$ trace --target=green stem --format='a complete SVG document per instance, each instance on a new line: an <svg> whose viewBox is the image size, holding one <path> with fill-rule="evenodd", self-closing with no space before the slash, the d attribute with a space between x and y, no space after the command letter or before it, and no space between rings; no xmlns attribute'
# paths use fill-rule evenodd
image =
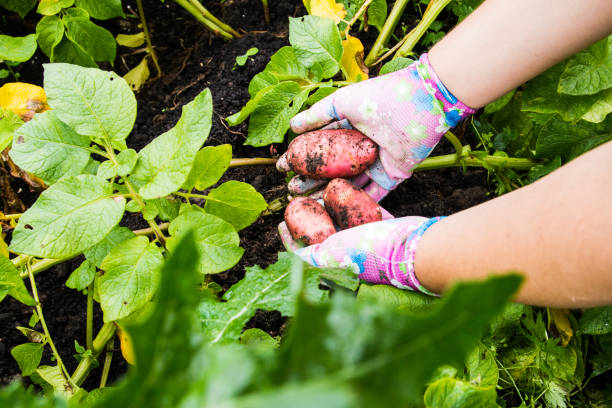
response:
<svg viewBox="0 0 612 408"><path fill-rule="evenodd" d="M236 159L232 159L229 166L230 168L246 166L265 165L275 165L277 160L272 158L238 158Z"/></svg>
<svg viewBox="0 0 612 408"><path fill-rule="evenodd" d="M416 27L408 33L402 45L396 53L394 57L402 57L410 54L418 42L440 13L452 0L431 0L424 14L422 19Z"/></svg>
<svg viewBox="0 0 612 408"><path fill-rule="evenodd" d="M105 323L100 330L93 342L92 355L82 359L72 375L72 382L79 386L83 383L92 367L94 361L96 361L98 357L104 349L107 343L112 340L116 330L115 324L111 322L112 323Z"/></svg>
<svg viewBox="0 0 612 408"><path fill-rule="evenodd" d="M87 293L86 319L86 347L89 349L93 349L93 297L95 276L93 282L88 286Z"/></svg>
<svg viewBox="0 0 612 408"><path fill-rule="evenodd" d="M345 39L346 38L348 38L349 33L350 29L355 22L361 17L373 0L366 0L348 24L344 32Z"/></svg>
<svg viewBox="0 0 612 408"><path fill-rule="evenodd" d="M454 146L456 153L456 160L458 161L460 160L463 153L463 146L459 139L450 131L447 131L444 135L445 138L450 141L453 146Z"/></svg>
<svg viewBox="0 0 612 408"><path fill-rule="evenodd" d="M137 6L141 22L144 35L147 45L147 51L153 61L155 67L157 72L155 79L159 79L162 75L162 72L155 52L152 45L151 37L146 20L142 3L142 0L137 0Z"/></svg>
<svg viewBox="0 0 612 408"><path fill-rule="evenodd" d="M453 167L461 167L465 166L474 167L483 167L487 166L491 167L515 169L516 170L527 170L538 164L530 159L516 158L489 155L479 158L471 152L469 146L465 146L459 160L457 160L457 154L451 154L427 158L416 167L414 169L415 172Z"/></svg>
<svg viewBox="0 0 612 408"><path fill-rule="evenodd" d="M176 192L174 194L187 199L194 198L209 200L217 202L221 202L223 201L216 200L206 195L187 193Z"/></svg>
<svg viewBox="0 0 612 408"><path fill-rule="evenodd" d="M264 15L265 21L267 25L270 25L270 15L269 11L268 0L261 0L262 6L264 11Z"/></svg>
<svg viewBox="0 0 612 408"><path fill-rule="evenodd" d="M137 230L132 231L137 235L150 235L155 234L155 231L151 228L147 228L143 229ZM170 224L166 222L158 225L158 230L160 231L164 231L168 229Z"/></svg>
<svg viewBox="0 0 612 408"><path fill-rule="evenodd" d="M74 256L57 259L48 259L46 258L36 262L32 265L31 270L33 275L37 275L37 274L50 268L58 264L69 260L77 256ZM19 276L23 279L29 276L27 271L22 271Z"/></svg>
<svg viewBox="0 0 612 408"><path fill-rule="evenodd" d="M38 294L33 272L29 262L26 264L26 268L29 278L34 299L36 303L35 308L37 313L47 341L51 348L61 373L65 378L68 384L75 390L78 386L72 381L70 376L53 341L47 326Z"/></svg>
<svg viewBox="0 0 612 408"><path fill-rule="evenodd" d="M372 66L380 53L382 48L387 44L389 38L394 31L396 26L398 23L405 8L409 1L407 0L396 0L396 1L383 26L372 48L365 59L365 63L368 67Z"/></svg>
<svg viewBox="0 0 612 408"><path fill-rule="evenodd" d="M227 32L237 38L241 38L241 34L239 33L230 26L220 20L211 13L201 4L199 0L189 0L192 5L206 18L219 27L223 30Z"/></svg>
<svg viewBox="0 0 612 408"><path fill-rule="evenodd" d="M114 337L106 344L106 350L105 359L101 376L100 384L99 388L105 388L110 370L111 365L112 361L114 344Z"/></svg>
<svg viewBox="0 0 612 408"><path fill-rule="evenodd" d="M225 31L208 19L203 16L196 7L193 6L189 1L185 0L173 0L191 14L201 23L207 28L215 34L229 40L233 39L233 35Z"/></svg>

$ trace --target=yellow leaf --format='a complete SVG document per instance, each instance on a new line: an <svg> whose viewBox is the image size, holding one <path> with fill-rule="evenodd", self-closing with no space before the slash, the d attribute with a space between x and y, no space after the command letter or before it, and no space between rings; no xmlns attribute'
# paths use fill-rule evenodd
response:
<svg viewBox="0 0 612 408"><path fill-rule="evenodd" d="M311 13L309 14L331 19L338 23L346 16L346 12L344 8L343 4L336 3L334 0L309 0L309 11Z"/></svg>
<svg viewBox="0 0 612 408"><path fill-rule="evenodd" d="M147 56L145 56L138 66L137 66L124 75L123 79L124 78L134 92L138 91L150 76L150 72L148 66Z"/></svg>
<svg viewBox="0 0 612 408"><path fill-rule="evenodd" d="M9 258L8 246L4 240L5 234L3 233L1 234L0 235L0 255L2 255L6 257L7 258Z"/></svg>
<svg viewBox="0 0 612 408"><path fill-rule="evenodd" d="M116 41L119 45L134 48L139 47L143 45L145 40L144 32L138 32L140 33L127 35L128 34L120 34L116 36Z"/></svg>
<svg viewBox="0 0 612 408"><path fill-rule="evenodd" d="M349 35L346 40L341 41L344 49L341 61L342 70L345 76L346 80L354 82L367 79L368 77L368 70L363 61L364 53L364 48L361 42L358 38Z"/></svg>
<svg viewBox="0 0 612 408"><path fill-rule="evenodd" d="M135 359L133 346L131 338L127 333L118 326L117 331L118 336L120 340L120 346L122 354L125 360L131 365L135 365Z"/></svg>
<svg viewBox="0 0 612 408"><path fill-rule="evenodd" d="M554 309L550 308L549 310L551 319L560 335L561 339L561 345L566 346L569 342L573 336L573 331L570 322L568 318L569 312L567 309Z"/></svg>
<svg viewBox="0 0 612 408"><path fill-rule="evenodd" d="M12 83L7 83L0 88L0 107L10 110L21 117L24 121L28 121L33 117L35 113L43 112L49 109L47 102L46 95L43 88L27 83L16 82Z"/></svg>

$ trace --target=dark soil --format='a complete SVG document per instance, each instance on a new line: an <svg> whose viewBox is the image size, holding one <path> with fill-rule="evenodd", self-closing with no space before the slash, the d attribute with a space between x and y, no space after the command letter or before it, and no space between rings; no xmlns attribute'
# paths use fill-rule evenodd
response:
<svg viewBox="0 0 612 408"><path fill-rule="evenodd" d="M271 157L285 150L285 145L257 148L243 145L246 135L246 124L230 129L225 126L223 118L238 111L248 100L247 86L252 76L263 69L272 54L287 43L288 16L305 15L301 0L277 2L271 7L272 27L266 27L260 2L249 0L225 1L223 8L211 8L213 13L234 27L239 27L247 32L242 38L227 42L214 38L188 14L172 2L149 1L146 5L147 18L164 75L161 80L148 84L138 95L138 115L134 131L127 141L129 146L138 150L174 125L180 116L181 108L206 87L211 89L214 103L213 126L208 141L209 145L232 143L234 157ZM383 206L396 216L412 215L433 216L450 214L472 206L488 199L487 176L483 170L469 170L465 175L457 168L416 174L382 202ZM74 341L85 344L85 296L64 286L64 282L81 261L77 259L52 268L37 277L37 284L47 324L62 358L71 371L76 367ZM215 276L214 280L226 289L243 277L245 267L257 264L264 267L276 261L278 252L283 250L276 228L283 215L278 214L260 219L253 225L240 232L241 244L246 250L241 262L231 270ZM0 307L0 386L20 377L18 366L9 353L12 348L26 340L14 327L28 325L32 310L7 297ZM284 175L269 166L230 169L224 179L232 179L251 183L269 201L287 194ZM277 312L259 311L247 326L260 328L275 336L281 333L287 320ZM38 52L33 60L18 67L22 81L42 84L42 64L47 58ZM12 16L0 14L1 34L24 35L34 31L34 16L24 25ZM139 62L143 54L133 54L133 50L119 47L115 68L121 75ZM116 34L136 32L138 20L133 18L100 23ZM27 206L37 198L21 181L12 180L13 187ZM119 353L115 353L110 378L110 383L126 371L127 365ZM250 47L258 47L259 53L249 59L245 66L233 69L236 56L244 54ZM129 213L121 224L135 228L145 228L147 223ZM97 368L84 385L89 390L98 386L101 369ZM443 140L432 155L451 153L453 148ZM377 34L372 28L369 33L360 36L369 47ZM123 1L129 15L136 9L134 1ZM101 313L96 307L95 331L102 325ZM51 364L50 353L45 353L42 363Z"/></svg>

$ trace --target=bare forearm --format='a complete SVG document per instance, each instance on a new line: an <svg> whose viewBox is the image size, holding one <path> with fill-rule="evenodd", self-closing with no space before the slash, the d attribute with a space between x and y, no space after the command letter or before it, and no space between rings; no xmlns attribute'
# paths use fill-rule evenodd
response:
<svg viewBox="0 0 612 408"><path fill-rule="evenodd" d="M442 81L452 93L469 106L479 108L496 99L510 90L532 78L558 62L612 33L612 0L486 0L481 6L431 49L429 56L431 64Z"/></svg>
<svg viewBox="0 0 612 408"><path fill-rule="evenodd" d="M530 304L557 307L586 307L612 303L612 168L612 141L582 156L535 183L477 206L453 215L435 224L425 233L417 249L415 264L416 275L424 286L433 291L441 292L455 280L483 278L488 275L516 271L525 275L526 279L516 301Z"/></svg>

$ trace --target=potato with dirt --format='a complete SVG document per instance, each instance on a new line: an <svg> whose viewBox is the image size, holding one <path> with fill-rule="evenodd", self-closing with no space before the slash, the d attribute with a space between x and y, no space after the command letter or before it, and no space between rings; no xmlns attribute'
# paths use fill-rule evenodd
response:
<svg viewBox="0 0 612 408"><path fill-rule="evenodd" d="M285 171L290 169L303 176L307 176L316 179L348 178L362 173L375 162L378 156L378 147L373 141L356 130L348 129L327 129L305 133L295 138L290 144L286 153L279 159L278 168Z"/></svg>
<svg viewBox="0 0 612 408"><path fill-rule="evenodd" d="M368 223L382 220L382 212L381 208L375 200L363 190L357 187L345 179L338 178L329 182L325 190L323 199L325 204L325 208L337 225L344 229L349 228Z"/></svg>
<svg viewBox="0 0 612 408"><path fill-rule="evenodd" d="M321 204L315 200L307 197L297 197L290 202L285 211L284 217L288 228L293 238L300 241L306 245L311 245L323 242L327 238L336 232L334 225L332 220Z"/></svg>

